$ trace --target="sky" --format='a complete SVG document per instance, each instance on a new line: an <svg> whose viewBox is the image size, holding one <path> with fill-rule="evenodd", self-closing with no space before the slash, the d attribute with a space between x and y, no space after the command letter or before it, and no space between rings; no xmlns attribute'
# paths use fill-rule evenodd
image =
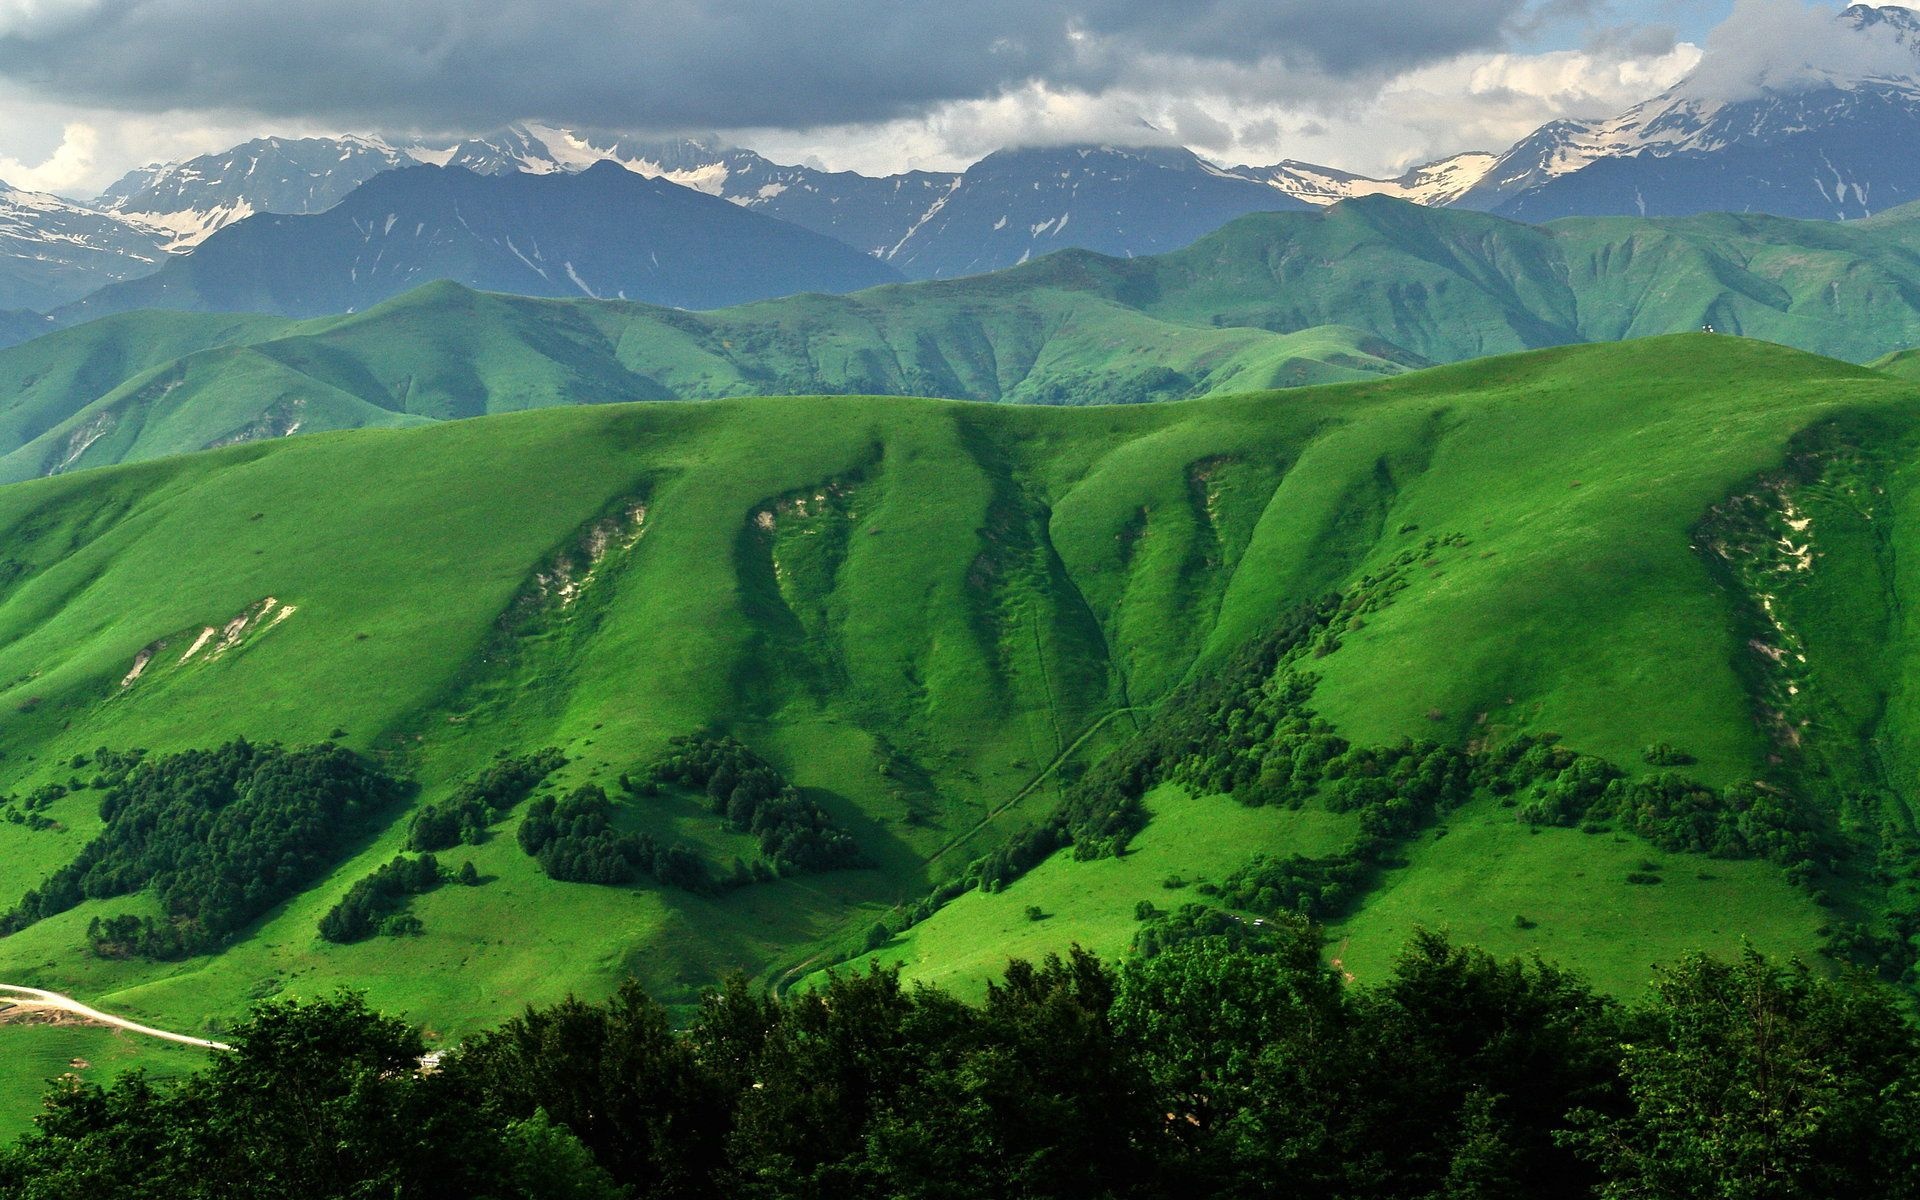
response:
<svg viewBox="0 0 1920 1200"><path fill-rule="evenodd" d="M1764 19L1789 23L1839 11L1827 0L612 0L0 0L0 181L85 198L140 164L213 152L255 136L360 133L449 135L486 132L514 120L660 136L718 136L782 161L881 174L914 168L954 170L1004 145L1070 141L1180 142L1224 164L1301 160L1381 175L1467 149L1501 150L1549 119L1612 115L1682 79L1728 29Z"/></svg>

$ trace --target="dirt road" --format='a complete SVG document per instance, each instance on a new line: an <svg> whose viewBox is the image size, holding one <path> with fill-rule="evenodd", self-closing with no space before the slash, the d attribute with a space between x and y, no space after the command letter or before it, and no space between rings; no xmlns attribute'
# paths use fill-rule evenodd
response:
<svg viewBox="0 0 1920 1200"><path fill-rule="evenodd" d="M0 984L0 1004L12 1005L27 1009L63 1011L90 1021L126 1030L130 1032L176 1043L223 1051L232 1050L227 1044L146 1026L96 1010L67 996L45 990L14 985Z"/></svg>

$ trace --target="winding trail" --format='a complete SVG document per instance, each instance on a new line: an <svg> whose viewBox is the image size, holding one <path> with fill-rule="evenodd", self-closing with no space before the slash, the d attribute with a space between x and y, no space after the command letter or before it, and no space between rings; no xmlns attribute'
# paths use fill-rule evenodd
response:
<svg viewBox="0 0 1920 1200"><path fill-rule="evenodd" d="M1108 712L1081 732L1072 742L1057 754L1011 797L993 808L965 831L952 838L928 857L926 865L932 865L966 842L1035 792L1071 756L1107 725L1123 716L1151 711L1151 705L1121 707ZM770 986L776 995L784 996L797 982L819 966L825 954L815 954L786 968L774 977ZM857 922L862 914L856 914L853 919Z"/></svg>
<svg viewBox="0 0 1920 1200"><path fill-rule="evenodd" d="M0 1005L10 1005L26 1009L64 1011L91 1021L161 1040L213 1050L229 1051L233 1048L227 1044L146 1026L96 1010L67 996L41 989L0 983Z"/></svg>
<svg viewBox="0 0 1920 1200"><path fill-rule="evenodd" d="M1063 763L1104 727L1120 717L1135 713L1150 711L1150 706L1135 706L1112 710L1090 725L1070 744L1053 757L1030 781L1007 800L992 809L976 823L935 851L926 861L927 866L939 861L948 853L962 845L1005 813L1028 797L1059 769Z"/></svg>

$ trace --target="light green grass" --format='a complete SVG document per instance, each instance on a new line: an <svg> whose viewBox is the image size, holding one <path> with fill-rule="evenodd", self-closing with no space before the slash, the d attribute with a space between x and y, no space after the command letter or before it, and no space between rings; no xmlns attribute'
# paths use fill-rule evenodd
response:
<svg viewBox="0 0 1920 1200"><path fill-rule="evenodd" d="M1653 969L1695 949L1730 956L1748 944L1768 954L1817 961L1818 927L1831 918L1803 892L1787 883L1778 867L1756 861L1729 861L1663 852L1632 836L1554 828L1532 830L1490 800L1481 800L1449 816L1440 829L1425 834L1351 918L1331 927L1330 951L1359 982L1377 982L1388 976L1394 958L1416 928L1442 929L1461 944L1478 946L1499 955L1537 955L1552 963L1575 966L1598 988L1623 997L1637 996L1654 977ZM1625 882L1629 874L1655 873L1663 882L1651 885Z"/></svg>
<svg viewBox="0 0 1920 1200"><path fill-rule="evenodd" d="M0 746L15 795L74 774L64 762L102 745L172 751L242 736L307 744L332 734L421 782L420 804L439 800L498 753L559 746L571 759L554 784L613 783L682 733L725 729L765 755L852 831L873 866L705 899L655 889L553 884L518 850L511 817L470 854L488 882L416 900L423 936L330 947L314 931L326 908L403 843L409 808L398 805L337 868L221 954L177 964L98 961L83 946L91 917L150 911L146 897L98 901L0 941L0 980L53 987L130 1017L191 1032L227 1025L261 994L315 995L351 985L450 1038L570 991L602 996L629 972L676 1004L735 967L763 980L799 977L1058 802L1061 754L1082 762L1118 742L1169 688L1325 590L1342 587L1429 535L1465 534L1317 670L1319 709L1358 741L1552 731L1636 770L1638 749L1657 739L1687 746L1708 779L1752 777L1768 765L1739 676L1730 598L1688 545L1707 508L1786 456L1796 434L1837 414L1872 414L1895 465L1887 521L1897 545L1912 544L1904 449L1920 405L1912 386L1856 368L1738 339L1685 337L1504 358L1370 384L1078 410L843 396L559 408L404 429L321 434L0 487ZM1124 946L1136 904L1191 849L1223 874L1238 821L1283 841L1314 815L1252 812L1202 797L1190 847L1156 820L1133 859L1049 865L1002 896L968 896L908 941L928 975L977 981L1008 955L1072 943ZM506 637L502 614L597 518L644 500L644 535L601 565L582 600ZM65 834L0 825L0 903L10 903L85 844L100 795L85 790L52 806ZM1726 911L1800 929L1806 906L1761 873L1728 871ZM1894 619L1871 641L1823 642L1816 672L1847 673L1869 652L1907 679L1905 625ZM295 612L222 653L178 661L194 638L271 598ZM1612 980L1643 970L1644 947L1576 937L1572 916L1552 926L1584 967ZM1609 840L1541 835L1563 878L1615 861ZM716 826L685 804L627 818L729 852ZM1442 887L1396 922L1509 921ZM1693 936L1695 908L1652 915L1662 946ZM139 652L166 643L137 681L120 685ZM1912 720L1901 690L1883 728Z"/></svg>
<svg viewBox="0 0 1920 1200"><path fill-rule="evenodd" d="M1138 928L1135 907L1144 900L1165 911L1187 903L1211 903L1191 885L1220 881L1255 853L1326 855L1344 848L1357 830L1356 818L1322 811L1248 808L1224 796L1191 796L1176 786L1158 788L1147 800L1153 820L1124 857L1076 863L1069 854L1058 855L998 893L970 892L881 948L837 970L863 970L872 965L901 965L903 976L967 995L979 994L987 982L1003 974L1009 958L1034 960L1078 945L1110 959L1124 953ZM1045 918L1035 922L1027 913L1038 906ZM1183 880L1187 887L1167 888L1169 879Z"/></svg>
<svg viewBox="0 0 1920 1200"><path fill-rule="evenodd" d="M201 1068L207 1054L194 1048L174 1045L118 1030L67 1025L0 1024L0 1146L28 1131L50 1080L70 1074L92 1083L105 1085L132 1069L144 1070L157 1079L175 1078Z"/></svg>

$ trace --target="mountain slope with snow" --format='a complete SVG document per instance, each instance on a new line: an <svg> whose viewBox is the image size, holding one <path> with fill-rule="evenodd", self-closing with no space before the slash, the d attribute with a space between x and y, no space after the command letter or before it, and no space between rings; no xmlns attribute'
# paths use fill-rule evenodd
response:
<svg viewBox="0 0 1920 1200"><path fill-rule="evenodd" d="M1449 205L1480 184L1502 156L1479 151L1464 153L1419 166L1395 178L1377 178L1292 160L1266 167L1232 167L1231 174L1260 181L1300 200L1317 205L1329 205L1348 199L1380 195L1431 206Z"/></svg>
<svg viewBox="0 0 1920 1200"><path fill-rule="evenodd" d="M1763 37L1765 30L1744 30L1746 38L1712 45L1696 70L1672 89L1611 119L1547 125L1505 154L1459 203L1530 221L1589 215L1688 215L1711 211L1750 212L1818 219L1856 219L1920 198L1920 159L1911 150L1920 140L1920 14L1906 8L1857 5L1791 39Z"/></svg>
<svg viewBox="0 0 1920 1200"><path fill-rule="evenodd" d="M193 254L176 258L155 274L105 289L58 315L69 322L141 308L270 313L300 317L360 310L423 283L446 278L474 288L525 295L625 298L685 308L709 308L806 291L848 292L898 279L888 267L834 240L667 182L647 179L607 163L576 174L483 176L461 168L416 167L378 175L325 213L309 215L258 214L211 235Z"/></svg>
<svg viewBox="0 0 1920 1200"><path fill-rule="evenodd" d="M1069 246L1124 257L1162 253L1188 245L1236 217L1255 212L1305 209L1308 205L1269 186L1227 173L1181 148L1127 148L1087 145L1000 151L978 162L883 257L912 279L949 278L1008 267Z"/></svg>
<svg viewBox="0 0 1920 1200"><path fill-rule="evenodd" d="M153 271L165 258L161 235L83 206L49 195L18 190L0 183L0 310L46 310L77 299L100 286Z"/></svg>

